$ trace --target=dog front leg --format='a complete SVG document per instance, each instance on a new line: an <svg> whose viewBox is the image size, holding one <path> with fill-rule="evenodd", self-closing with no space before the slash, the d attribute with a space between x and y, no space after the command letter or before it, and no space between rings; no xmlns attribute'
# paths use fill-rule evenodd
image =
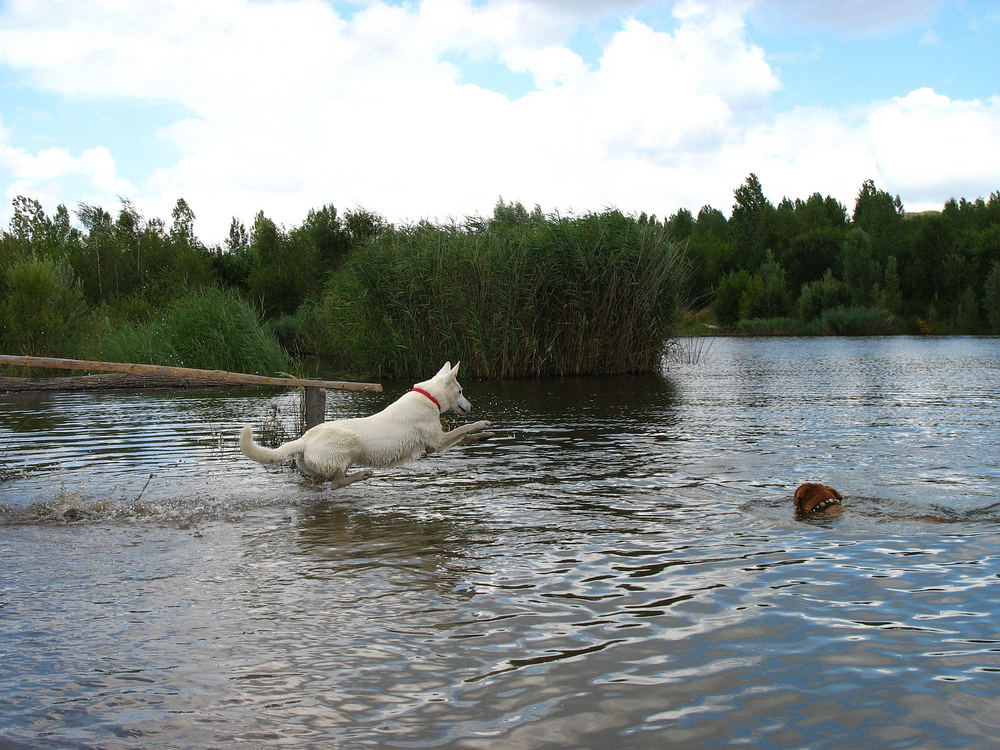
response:
<svg viewBox="0 0 1000 750"><path fill-rule="evenodd" d="M495 433L491 431L481 431L483 432L471 433L461 438L455 445L455 447L475 444L495 437Z"/></svg>
<svg viewBox="0 0 1000 750"><path fill-rule="evenodd" d="M475 423L463 425L443 434L438 445L427 445L427 453L440 452L459 444L468 444L491 437L492 433L483 432L493 426L491 422L483 420Z"/></svg>

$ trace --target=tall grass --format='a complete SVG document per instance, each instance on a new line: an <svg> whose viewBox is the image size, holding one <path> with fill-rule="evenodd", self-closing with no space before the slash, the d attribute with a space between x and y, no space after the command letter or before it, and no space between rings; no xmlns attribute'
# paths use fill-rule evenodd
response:
<svg viewBox="0 0 1000 750"><path fill-rule="evenodd" d="M162 312L137 323L126 318L114 320L106 317L95 327L93 336L87 346L87 357L94 359L225 370L269 375L290 370L289 359L274 337L262 323L256 310L237 295L212 288L207 288L172 301Z"/></svg>
<svg viewBox="0 0 1000 750"><path fill-rule="evenodd" d="M435 371L444 359L461 359L465 373L475 377L505 378L531 376L647 372L658 368L680 308L686 272L681 251L668 237L662 225L610 211L571 218L536 214L515 220L472 222L465 225L436 226L426 223L387 232L351 256L328 289L319 311L326 334L322 349L369 372L384 376L420 375Z"/></svg>
<svg viewBox="0 0 1000 750"><path fill-rule="evenodd" d="M866 336L889 335L898 332L900 322L890 313L884 310L853 306L838 306L823 311L816 319L809 319L782 317L772 318L741 319L735 328L738 334L748 336Z"/></svg>
<svg viewBox="0 0 1000 750"><path fill-rule="evenodd" d="M887 335L894 333L897 328L897 319L890 313L883 310L852 306L839 306L823 312L821 320L826 330L832 335L851 336L864 336Z"/></svg>
<svg viewBox="0 0 1000 750"><path fill-rule="evenodd" d="M738 322L737 327L739 334L749 336L788 336L809 335L807 329L816 327L795 318L785 317L774 317L772 318L764 318L742 319Z"/></svg>

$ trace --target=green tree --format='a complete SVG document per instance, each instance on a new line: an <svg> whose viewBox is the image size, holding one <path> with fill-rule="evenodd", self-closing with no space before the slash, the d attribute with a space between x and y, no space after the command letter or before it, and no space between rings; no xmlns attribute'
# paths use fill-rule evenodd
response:
<svg viewBox="0 0 1000 750"><path fill-rule="evenodd" d="M769 250L765 260L758 272L750 276L749 282L744 290L740 300L740 317L748 319L782 317L788 314L791 304L785 280L785 271L774 258Z"/></svg>
<svg viewBox="0 0 1000 750"><path fill-rule="evenodd" d="M367 242L372 241L389 228L389 224L377 213L362 208L347 211L343 223L351 239L352 250ZM537 206L533 214L541 217L541 210Z"/></svg>
<svg viewBox="0 0 1000 750"><path fill-rule="evenodd" d="M76 212L87 233L77 250L70 258L75 274L80 280L84 294L91 303L96 303L107 299L115 290L115 272L118 256L112 219L109 213L100 207L80 202Z"/></svg>
<svg viewBox="0 0 1000 750"><path fill-rule="evenodd" d="M0 304L0 340L6 349L22 354L39 356L48 355L68 355L79 338L86 309L85 301L68 263L43 256L30 256L14 263L5 270L6 297Z"/></svg>
<svg viewBox="0 0 1000 750"><path fill-rule="evenodd" d="M864 180L856 200L852 218L855 226L862 229L869 235L876 260L882 265L890 254L899 254L898 242L904 231L903 223L904 211L899 196L893 197L885 191L876 188L872 179Z"/></svg>
<svg viewBox="0 0 1000 750"><path fill-rule="evenodd" d="M250 249L253 259L253 266L248 279L249 291L254 298L260 300L267 318L292 314L315 286L318 265L316 246L307 236L300 232L291 237L282 230L262 212L258 212L251 230L251 242Z"/></svg>
<svg viewBox="0 0 1000 750"><path fill-rule="evenodd" d="M878 307L898 315L902 309L902 303L896 257L891 255L887 260L883 274L883 282L877 297Z"/></svg>
<svg viewBox="0 0 1000 750"><path fill-rule="evenodd" d="M888 192L878 189L870 178L863 182L856 200L852 218L855 224L870 234L880 235L897 229L901 224L904 212L899 196L892 197Z"/></svg>
<svg viewBox="0 0 1000 750"><path fill-rule="evenodd" d="M882 270L874 255L869 236L863 229L855 227L847 234L842 247L844 278L850 288L853 304L857 306L870 306L875 303L875 299L882 276Z"/></svg>
<svg viewBox="0 0 1000 750"><path fill-rule="evenodd" d="M988 275L994 263L1000 262L1000 221L994 225L988 225L976 232L972 238L970 252L971 261L973 265L970 273L972 277L971 280L977 288L981 288L981 283Z"/></svg>
<svg viewBox="0 0 1000 750"><path fill-rule="evenodd" d="M995 262L992 267L986 279L984 286L984 306L986 321L992 333L1000 335L1000 262Z"/></svg>
<svg viewBox="0 0 1000 750"><path fill-rule="evenodd" d="M184 247L199 247L200 243L196 237L194 231L195 214L184 198L178 198L171 213L172 221L170 232L170 239L178 250Z"/></svg>
<svg viewBox="0 0 1000 750"><path fill-rule="evenodd" d="M796 199L795 204L796 214L805 229L845 229L847 225L847 215L846 208L837 200L831 196L823 197L817 192L812 194L804 201Z"/></svg>
<svg viewBox="0 0 1000 750"><path fill-rule="evenodd" d="M950 319L951 327L958 333L978 333L983 329L980 307L973 290L970 286L959 293L953 306L953 312Z"/></svg>
<svg viewBox="0 0 1000 750"><path fill-rule="evenodd" d="M168 277L161 280L159 286L171 296L176 296L193 289L212 285L215 280L210 254L195 234L194 229L196 215L183 197L178 199L171 213L172 221L169 238L172 255L169 265Z"/></svg>
<svg viewBox="0 0 1000 750"><path fill-rule="evenodd" d="M674 214L670 216L666 224L668 230L672 238L676 241L681 241L686 240L691 236L695 229L696 224L693 216L689 210L682 208Z"/></svg>
<svg viewBox="0 0 1000 750"><path fill-rule="evenodd" d="M728 226L724 215L719 211L708 206L702 206L697 220L688 225L689 212L680 211L666 223L672 238L680 242L685 249L691 276L690 281L690 291L693 303L699 305L706 304L712 297L722 275L733 268L733 248L728 239Z"/></svg>
<svg viewBox="0 0 1000 750"><path fill-rule="evenodd" d="M235 254L244 253L248 252L250 244L250 236L247 231L245 225L235 217L232 217L228 236L225 242L225 246L228 251Z"/></svg>
<svg viewBox="0 0 1000 750"><path fill-rule="evenodd" d="M315 256L319 264L316 270L317 283L319 286L329 273L337 267L353 246L352 238L338 215L337 209L332 205L327 205L318 210L311 209L308 213L305 221L300 228L291 232L292 236L300 235L299 241L311 243L315 246Z"/></svg>
<svg viewBox="0 0 1000 750"><path fill-rule="evenodd" d="M765 197L759 180L752 172L747 178L744 184L734 191L736 201L733 207L730 225L733 237L738 267L750 270L759 267L764 261L765 251L774 247L776 215L775 208Z"/></svg>
<svg viewBox="0 0 1000 750"><path fill-rule="evenodd" d="M721 325L732 328L739 321L743 296L751 284L751 274L742 268L725 274L720 280L713 308L716 318Z"/></svg>
<svg viewBox="0 0 1000 750"><path fill-rule="evenodd" d="M53 225L46 215L39 201L35 199L19 195L13 199L13 215L10 222L10 232L13 237L31 246L36 250L49 250L50 238L53 229Z"/></svg>
<svg viewBox="0 0 1000 750"><path fill-rule="evenodd" d="M803 232L806 228L803 222L801 213L797 211L797 206L801 205L801 201L793 201L785 196L778 204L775 210L775 232L776 238L774 250L780 257L784 255L793 238Z"/></svg>
<svg viewBox="0 0 1000 750"><path fill-rule="evenodd" d="M730 242L731 238L730 226L724 214L719 210L705 204L699 211L696 224L695 234L711 234L721 243L725 243Z"/></svg>
<svg viewBox="0 0 1000 750"><path fill-rule="evenodd" d="M937 303L939 295L947 296L945 285L945 260L952 248L952 237L948 227L939 215L916 217L912 223L912 239L911 254L903 268L905 273L901 278L901 285L905 295L914 301L923 304Z"/></svg>
<svg viewBox="0 0 1000 750"><path fill-rule="evenodd" d="M781 262L787 273L789 287L795 290L800 290L803 284L821 278L828 269L838 273L840 263L842 234L841 230L825 227L820 227L807 230L793 238L790 244L781 257Z"/></svg>
<svg viewBox="0 0 1000 750"><path fill-rule="evenodd" d="M223 287L244 291L248 290L248 285L253 266L253 257L250 246L250 236L244 224L234 216L231 221L229 232L223 247L217 248L211 259L212 267L216 278Z"/></svg>

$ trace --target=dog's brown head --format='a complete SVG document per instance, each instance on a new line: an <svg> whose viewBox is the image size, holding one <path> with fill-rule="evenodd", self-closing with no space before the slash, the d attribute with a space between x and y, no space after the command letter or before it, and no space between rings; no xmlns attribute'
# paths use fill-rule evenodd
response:
<svg viewBox="0 0 1000 750"><path fill-rule="evenodd" d="M797 511L802 514L812 514L817 513L830 514L839 513L842 509L842 496L834 489L825 485L813 483L804 483L797 488L793 496L793 502Z"/></svg>

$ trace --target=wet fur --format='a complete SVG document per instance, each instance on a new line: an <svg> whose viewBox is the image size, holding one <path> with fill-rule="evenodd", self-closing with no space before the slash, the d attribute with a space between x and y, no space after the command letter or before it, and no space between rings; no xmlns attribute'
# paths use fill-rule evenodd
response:
<svg viewBox="0 0 1000 750"><path fill-rule="evenodd" d="M350 466L391 467L419 458L427 453L443 451L456 445L475 441L490 436L483 432L492 426L489 421L480 421L445 432L441 426L440 413L451 410L468 414L472 404L464 397L457 379L458 363L453 369L448 361L434 377L415 386L432 395L440 405L440 411L430 398L416 391L409 391L377 414L361 418L337 420L320 424L308 430L299 438L271 450L253 442L251 426L244 426L240 436L241 451L249 458L263 464L276 464L293 457L301 472L318 479L329 481L334 489L369 478L373 473L369 470L347 474Z"/></svg>
<svg viewBox="0 0 1000 750"><path fill-rule="evenodd" d="M816 483L804 483L795 490L793 500L797 512L805 514L816 512L826 515L834 515L842 512L843 506L839 503L843 498L838 491L828 486ZM839 502L819 511L813 510L825 500L832 500Z"/></svg>

